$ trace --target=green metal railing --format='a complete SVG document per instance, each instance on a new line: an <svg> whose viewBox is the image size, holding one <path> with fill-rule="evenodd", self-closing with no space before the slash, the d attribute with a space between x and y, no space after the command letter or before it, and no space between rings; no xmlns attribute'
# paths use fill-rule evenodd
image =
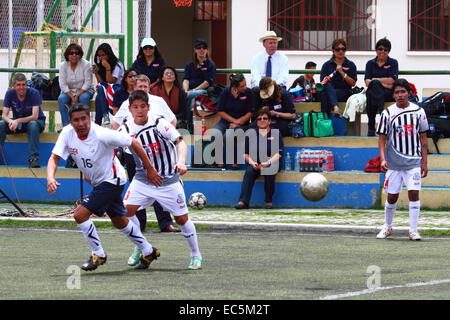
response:
<svg viewBox="0 0 450 320"><path fill-rule="evenodd" d="M0 68L0 72L8 72L13 73L18 72L29 73L36 72L43 73L47 73L53 76L60 71L52 65L51 68ZM450 70L400 70L398 74L405 75L450 75ZM250 74L250 69L216 69L216 73L221 74L228 74L235 73ZM122 60L124 56L124 35L114 35L108 34L107 36L120 39L120 47L123 49L119 49L119 56ZM307 73L320 74L320 70L309 70L300 69L296 70L289 70L289 74L302 74ZM54 111L51 111L51 117L49 117L49 132L54 132L55 128ZM92 34L85 34L79 33L69 33L71 34L82 35L82 37L88 37ZM68 32L60 32L56 31L54 37L55 38L58 33L68 34ZM360 74L365 74L365 70L358 70L357 73ZM183 73L185 69L176 69L178 73ZM56 58L56 48L53 54Z"/></svg>

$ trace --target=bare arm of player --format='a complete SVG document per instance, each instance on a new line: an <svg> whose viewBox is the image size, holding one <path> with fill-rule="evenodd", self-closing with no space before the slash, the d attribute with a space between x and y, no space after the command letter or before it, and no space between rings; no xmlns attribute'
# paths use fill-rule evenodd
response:
<svg viewBox="0 0 450 320"><path fill-rule="evenodd" d="M134 138L132 138L131 148L132 148L142 161L147 171L147 184L150 180L155 186L161 186L162 184L162 178L158 173L157 171L152 165L147 154L140 143Z"/></svg>
<svg viewBox="0 0 450 320"><path fill-rule="evenodd" d="M49 194L51 194L55 193L57 189L60 185L60 183L56 181L55 176L55 175L60 157L52 153L48 161L47 168L47 190Z"/></svg>
<svg viewBox="0 0 450 320"><path fill-rule="evenodd" d="M177 148L178 158L177 164L175 166L175 170L176 170L181 174L179 175L183 175L187 172L187 168L185 164L186 160L187 151L187 147L186 144L182 138L180 137L177 142L176 144Z"/></svg>
<svg viewBox="0 0 450 320"><path fill-rule="evenodd" d="M388 165L385 159L386 138L386 135L380 134L379 136L378 143L379 151L381 162L381 169L384 173L385 172L388 170Z"/></svg>
<svg viewBox="0 0 450 320"><path fill-rule="evenodd" d="M428 148L428 142L427 135L426 133L422 133L420 134L421 148L422 158L421 173L423 178L427 176L428 172L427 162Z"/></svg>

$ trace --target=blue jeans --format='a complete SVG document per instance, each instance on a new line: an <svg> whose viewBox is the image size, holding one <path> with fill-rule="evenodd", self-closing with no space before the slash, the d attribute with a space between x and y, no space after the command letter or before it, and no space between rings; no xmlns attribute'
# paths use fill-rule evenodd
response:
<svg viewBox="0 0 450 320"><path fill-rule="evenodd" d="M335 88L332 83L326 83L323 91L319 93L320 100L321 104L321 112L331 113L333 107L338 105L338 102L345 102L349 96L349 92L345 89Z"/></svg>
<svg viewBox="0 0 450 320"><path fill-rule="evenodd" d="M70 98L66 93L62 92L61 92L58 98L58 105L61 117L63 127L69 124L68 109L71 103L71 99ZM91 92L87 91L80 95L78 101L81 103L89 106L90 105L90 101L93 95Z"/></svg>
<svg viewBox="0 0 450 320"><path fill-rule="evenodd" d="M200 94L206 94L207 92L207 90L197 90L189 93L187 97L187 103L186 108L185 119L188 123L192 123L193 111L193 102L195 97ZM199 120L198 118L197 121Z"/></svg>
<svg viewBox="0 0 450 320"><path fill-rule="evenodd" d="M15 133L21 133L26 132L28 137L28 160L34 159L39 160L39 148L40 134L45 128L45 120L33 120L27 123L23 123L20 129L21 130L17 129ZM0 145L3 149L3 147L7 134L15 134L9 128L7 122L3 120L0 120Z"/></svg>
<svg viewBox="0 0 450 320"><path fill-rule="evenodd" d="M248 205L250 201L251 196L253 187L256 179L260 176L261 172L260 170L254 170L251 165L247 164L246 167L246 171L243 179L239 201L241 201ZM264 179L265 203L272 202L275 189L275 179L276 175L264 175Z"/></svg>

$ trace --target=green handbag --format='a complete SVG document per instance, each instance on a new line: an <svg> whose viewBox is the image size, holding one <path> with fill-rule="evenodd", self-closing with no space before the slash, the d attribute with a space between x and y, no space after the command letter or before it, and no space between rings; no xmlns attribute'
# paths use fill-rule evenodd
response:
<svg viewBox="0 0 450 320"><path fill-rule="evenodd" d="M320 137L333 136L334 134L332 120L328 118L327 114L323 112L317 112L311 111L303 114L304 126L304 130L305 136L314 137Z"/></svg>

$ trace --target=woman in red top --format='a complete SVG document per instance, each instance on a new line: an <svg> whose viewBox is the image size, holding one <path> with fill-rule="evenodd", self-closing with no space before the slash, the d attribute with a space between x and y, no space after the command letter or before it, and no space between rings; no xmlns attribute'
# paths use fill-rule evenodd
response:
<svg viewBox="0 0 450 320"><path fill-rule="evenodd" d="M165 100L169 107L176 116L177 120L184 119L185 114L186 110L186 105L187 97L186 93L180 85L178 80L178 76L176 71L174 67L168 66L164 66L161 71L160 81L151 89L151 94L162 97Z"/></svg>

